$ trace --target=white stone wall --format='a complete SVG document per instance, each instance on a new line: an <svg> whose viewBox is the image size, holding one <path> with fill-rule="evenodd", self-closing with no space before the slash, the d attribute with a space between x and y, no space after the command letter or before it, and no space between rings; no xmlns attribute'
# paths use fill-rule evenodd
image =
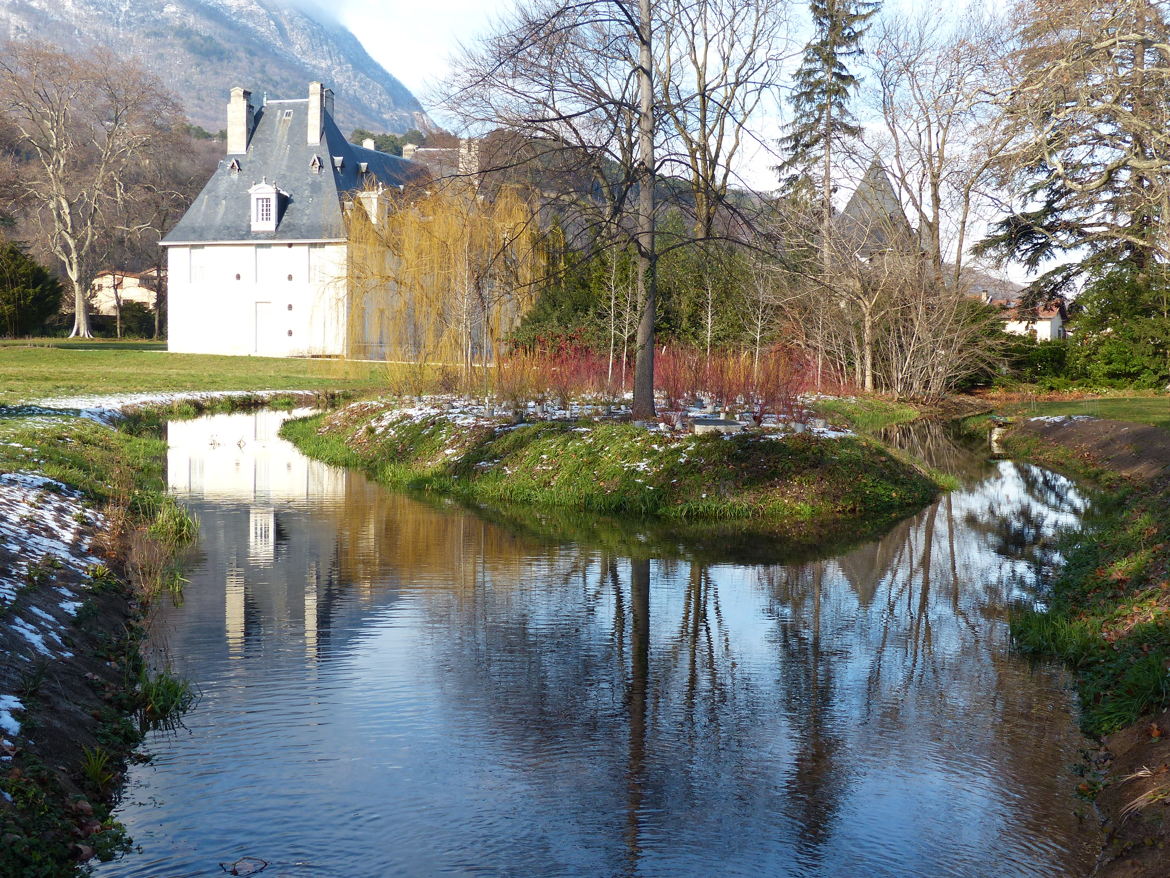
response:
<svg viewBox="0 0 1170 878"><path fill-rule="evenodd" d="M1064 337L1063 330L1063 321L1059 313L1052 316L1031 321L1008 320L1004 326L1004 331L1013 334L1024 336L1031 335L1039 341L1050 341Z"/></svg>
<svg viewBox="0 0 1170 878"><path fill-rule="evenodd" d="M346 245L340 243L316 244L275 242L271 244L219 244L168 247L168 348L175 352L271 356L345 355L346 351Z"/></svg>

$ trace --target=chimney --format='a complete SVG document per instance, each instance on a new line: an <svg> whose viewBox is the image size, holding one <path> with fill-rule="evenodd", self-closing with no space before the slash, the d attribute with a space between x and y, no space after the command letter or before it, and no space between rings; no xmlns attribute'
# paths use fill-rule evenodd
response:
<svg viewBox="0 0 1170 878"><path fill-rule="evenodd" d="M414 144L408 143L403 145L402 150L402 157L409 160L412 160L418 147Z"/></svg>
<svg viewBox="0 0 1170 878"><path fill-rule="evenodd" d="M245 155L255 122L254 109L250 100L251 92L238 86L231 89L227 112L227 155Z"/></svg>
<svg viewBox="0 0 1170 878"><path fill-rule="evenodd" d="M478 174L480 170L479 149L479 142L465 138L460 138L459 146L458 173L462 176L472 176Z"/></svg>
<svg viewBox="0 0 1170 878"><path fill-rule="evenodd" d="M309 88L307 134L307 143L311 145L320 144L323 133L325 122L325 118L333 116L334 98L332 90L324 87L320 82L310 82Z"/></svg>
<svg viewBox="0 0 1170 878"><path fill-rule="evenodd" d="M375 150L375 142L373 138L364 138L361 145L364 149Z"/></svg>

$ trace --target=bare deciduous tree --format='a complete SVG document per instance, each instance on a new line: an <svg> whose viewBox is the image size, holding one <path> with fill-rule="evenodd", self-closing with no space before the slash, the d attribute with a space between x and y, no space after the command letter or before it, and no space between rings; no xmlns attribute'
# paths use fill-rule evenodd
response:
<svg viewBox="0 0 1170 878"><path fill-rule="evenodd" d="M882 113L882 129L869 139L882 157L900 196L908 203L917 232L918 246L926 253L937 276L956 286L960 281L973 224L987 219L992 203L987 194L992 170L1010 141L1005 122L995 102L1011 88L1006 22L979 12L968 12L956 23L942 22L937 15L906 16L891 11L880 18L872 31L872 48L866 57L870 75L869 90Z"/></svg>
<svg viewBox="0 0 1170 878"><path fill-rule="evenodd" d="M728 195L732 162L742 145L743 126L769 89L781 41L783 4L766 4L759 0L593 0L568 6L549 0L535 0L519 9L509 24L478 49L467 53L458 67L450 107L471 126L501 126L525 136L529 156L513 153L508 160L538 166L545 178L570 186L542 186L552 207L572 215L564 223L583 250L632 246L637 260L637 284L641 307L637 335L633 410L638 419L654 416L653 371L657 284L656 200L661 169L671 164L687 168L697 235L710 236L719 203Z"/></svg>
<svg viewBox="0 0 1170 878"><path fill-rule="evenodd" d="M662 22L657 77L661 94L662 111L670 123L668 137L678 143L678 150L669 154L670 160L683 165L694 198L695 238L711 238L718 209L728 196L735 161L746 137L745 124L774 90L788 46L786 28L787 3L765 3L760 0L668 0L659 4L658 12Z"/></svg>
<svg viewBox="0 0 1170 878"><path fill-rule="evenodd" d="M653 365L656 306L654 200L658 167L654 155L656 127L653 80L655 24L650 0L599 0L566 6L550 0L538 0L517 10L510 22L481 46L464 54L455 76L451 107L471 126L501 126L523 136L528 154L513 156L512 162L532 162L560 180L577 184L551 194L552 200L574 215L573 225L605 241L624 239L635 247L641 309L636 348L634 416L653 418Z"/></svg>
<svg viewBox="0 0 1170 878"><path fill-rule="evenodd" d="M20 211L27 217L36 245L58 260L73 292L74 323L71 336L91 337L86 298L95 275L125 221L124 207L136 192L140 169L174 143L181 119L175 101L148 74L101 49L82 57L41 43L11 42L0 53L0 115L13 132L13 140L21 155L14 181Z"/></svg>

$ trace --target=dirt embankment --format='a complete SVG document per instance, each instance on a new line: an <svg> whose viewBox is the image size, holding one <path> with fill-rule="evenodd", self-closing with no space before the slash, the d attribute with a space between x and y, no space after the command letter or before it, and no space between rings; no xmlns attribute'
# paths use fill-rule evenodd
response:
<svg viewBox="0 0 1170 878"><path fill-rule="evenodd" d="M26 876L71 875L72 863L115 850L122 844L123 832L109 818L108 800L125 753L136 741L136 729L125 719L125 693L135 678L137 611L124 586L105 569L102 557L112 549L98 535L111 535L107 518L86 505L80 493L57 481L26 473L0 474L0 836L0 873Z"/></svg>
<svg viewBox="0 0 1170 878"><path fill-rule="evenodd" d="M1170 599L1170 578L1167 571L1166 522L1161 519L1170 490L1170 432L1152 426L1080 416L1034 418L1016 423L1015 429L1071 451L1078 464L1122 476L1127 490L1126 509L1091 538L1101 542L1094 567L1075 574L1076 599L1084 601L1081 620L1102 620L1099 627L1110 652L1123 658L1130 649L1139 661L1166 655L1167 627L1165 611ZM1144 717L1102 738L1102 750L1095 761L1102 773L1099 780L1088 779L1084 787L1088 793L1101 784L1094 801L1105 823L1106 843L1094 874L1095 878L1165 878L1170 875L1170 710ZM1119 679L1122 671L1101 661L1078 669L1082 682L1091 673ZM1098 698L1109 699L1129 694L1122 683ZM1162 686L1170 688L1170 668L1166 668Z"/></svg>
<svg viewBox="0 0 1170 878"><path fill-rule="evenodd" d="M1033 418L1018 422L1018 429L1071 449L1090 463L1142 482L1151 482L1170 475L1170 432L1148 425L1127 422L1106 420L1085 416L1050 416Z"/></svg>

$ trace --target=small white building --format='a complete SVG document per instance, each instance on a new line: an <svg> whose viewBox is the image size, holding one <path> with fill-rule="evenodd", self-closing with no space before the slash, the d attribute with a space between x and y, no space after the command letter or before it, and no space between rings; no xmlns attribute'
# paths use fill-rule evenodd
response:
<svg viewBox="0 0 1170 878"><path fill-rule="evenodd" d="M91 313L107 316L116 315L119 299L122 305L130 302L136 302L151 310L154 308L158 279L156 270L152 269L140 273L136 273L113 270L103 270L96 275L91 286Z"/></svg>
<svg viewBox="0 0 1170 878"><path fill-rule="evenodd" d="M1038 308L1034 318L1030 319L1018 313L1018 309L1011 309L1004 323L1004 331L1011 334L1034 337L1038 341L1051 341L1065 338L1067 333L1065 327L1065 307L1061 305Z"/></svg>
<svg viewBox="0 0 1170 878"><path fill-rule="evenodd" d="M1024 287L1011 281L993 276L967 267L964 271L964 281L970 294L978 298L985 303L1001 309L1004 331L1010 334L1033 337L1038 341L1050 341L1066 338L1067 308L1062 298L1035 310L1034 315L1030 317L1021 306Z"/></svg>
<svg viewBox="0 0 1170 878"><path fill-rule="evenodd" d="M180 221L161 243L168 250L168 348L178 352L241 355L378 357L383 351L379 338L366 338L365 320L355 318L348 268L350 256L344 213L356 203L378 202L375 192L423 181L429 176L423 166L373 149L370 140L361 147L348 143L333 120L333 92L314 81L305 100L269 100L255 108L248 90L233 87L227 110L227 155Z"/></svg>

